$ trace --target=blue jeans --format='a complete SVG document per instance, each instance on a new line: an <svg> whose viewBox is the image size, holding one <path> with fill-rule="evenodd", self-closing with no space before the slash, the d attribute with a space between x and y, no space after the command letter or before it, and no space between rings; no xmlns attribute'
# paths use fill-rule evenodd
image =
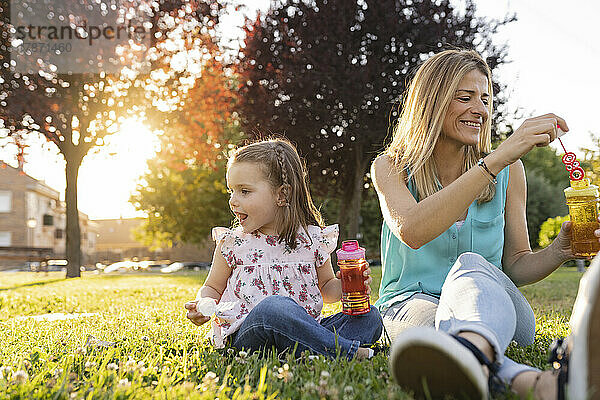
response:
<svg viewBox="0 0 600 400"><path fill-rule="evenodd" d="M297 355L305 350L335 358L339 347L340 354L350 359L353 358L359 346L373 343L378 340L382 332L382 320L378 310L372 306L370 312L361 315L351 316L339 313L323 318L320 323L307 313L306 310L289 297L275 295L266 298L254 307L247 316L237 332L232 335L229 342L233 347L255 351L274 347L278 352L295 350Z"/></svg>
<svg viewBox="0 0 600 400"><path fill-rule="evenodd" d="M510 383L515 376L522 372L536 369L522 364L518 364L503 355L512 339L522 346L533 344L535 332L535 317L529 304L511 280L503 272L477 253L462 253L449 272L443 285L439 299L425 294L417 294L382 311L384 324L393 337L410 326L434 326L438 330L452 334L467 331L475 332L487 339L494 349L497 361L500 365L499 377L506 383Z"/></svg>

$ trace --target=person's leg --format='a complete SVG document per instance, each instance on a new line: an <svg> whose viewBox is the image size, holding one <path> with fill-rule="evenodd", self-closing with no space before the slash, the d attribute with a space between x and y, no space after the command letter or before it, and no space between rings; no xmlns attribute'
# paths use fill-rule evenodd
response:
<svg viewBox="0 0 600 400"><path fill-rule="evenodd" d="M511 340L515 340L522 345L532 344L535 333L535 318L529 304L509 278L501 271L478 254L472 253L465 253L460 255L457 261L450 271L443 286L436 318L436 327L441 330L450 334L457 334L461 332L473 332L485 338L493 348L493 357L500 362L507 347Z"/></svg>
<svg viewBox="0 0 600 400"><path fill-rule="evenodd" d="M341 313L342 312L324 318L321 322L322 326L341 337L359 341L361 345L369 345L374 343L380 338L383 328L381 315L375 307L371 306L370 312L364 314L351 316Z"/></svg>
<svg viewBox="0 0 600 400"><path fill-rule="evenodd" d="M295 347L297 354L306 350L331 357L337 357L337 344L341 355L350 358L354 357L360 344L359 340L350 340L334 333L321 325L291 298L280 296L271 296L264 299L251 310L232 340L232 345L237 348L243 348L253 351L274 347L279 352L287 350L292 352Z"/></svg>
<svg viewBox="0 0 600 400"><path fill-rule="evenodd" d="M435 319L436 332L426 328L417 328L409 333L401 335L393 347L391 360L392 370L397 381L416 391L421 390L421 378L427 378L430 389L438 390L438 394L446 393L461 396L465 391L471 395L478 393L485 397L483 372L475 353L456 340L449 340L447 335L457 335L467 339L489 360L498 364L490 365L497 371L502 383L510 383L515 376L525 371L534 370L530 367L511 362L503 362L505 350L518 329L530 331L520 335L519 340L531 342L534 335L534 320L532 311L527 302L504 274L482 257L473 253L465 253L460 256L449 272L443 287ZM517 324L517 309L523 315L528 324ZM436 370L434 364L445 365L443 373ZM459 386L448 382L462 382ZM444 346L439 345L444 340Z"/></svg>
<svg viewBox="0 0 600 400"><path fill-rule="evenodd" d="M568 345L565 350L568 368L568 388L562 388L563 393L559 396L559 370L554 369L537 374L525 373L518 375L514 380L513 389L523 398L533 391L535 399L544 400L554 400L562 396L574 400L582 400L586 399L599 400L600 396L600 336L600 256L596 256L581 279L570 322L572 333L566 342Z"/></svg>
<svg viewBox="0 0 600 400"><path fill-rule="evenodd" d="M517 374L527 371L537 371L534 368L512 362L504 363L504 353L511 340L516 340L523 345L532 344L535 331L535 318L529 304L509 278L501 271L478 254L472 253L464 253L459 258L449 273L443 286L436 318L436 327L444 332L465 337L478 347L491 361L495 361L499 366L498 376L503 382L509 384Z"/></svg>
<svg viewBox="0 0 600 400"><path fill-rule="evenodd" d="M383 324L390 339L393 342L396 336L407 329L418 326L434 327L436 313L438 304L438 300L436 297L421 293L416 293L407 299L397 303L382 311Z"/></svg>

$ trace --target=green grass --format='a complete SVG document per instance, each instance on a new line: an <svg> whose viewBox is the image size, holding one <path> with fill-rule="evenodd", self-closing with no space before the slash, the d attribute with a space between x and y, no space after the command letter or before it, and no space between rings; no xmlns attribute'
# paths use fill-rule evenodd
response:
<svg viewBox="0 0 600 400"><path fill-rule="evenodd" d="M327 360L322 357L312 360L305 358L280 360L271 354L264 356L239 354L233 351L215 351L203 338L210 325L199 328L187 321L182 304L194 297L206 274L184 273L176 275L138 274L112 276L85 274L81 279L65 280L62 273L38 274L30 273L0 274L0 375L0 399L79 399L214 398L265 399L270 398L393 399L412 398L392 382L388 371L386 355L381 353L370 361ZM554 337L568 335L568 320L581 274L570 268L562 268L542 282L523 288L524 294L531 302L537 317L538 333L534 344L524 349L511 346L507 352L514 360L545 368L546 348ZM36 321L21 317L55 312L72 313L97 313L84 318L59 321ZM116 342L114 347L85 346L89 334L102 341ZM340 304L325 305L324 314L330 314L340 310ZM374 268L374 283L380 280L380 269Z"/></svg>

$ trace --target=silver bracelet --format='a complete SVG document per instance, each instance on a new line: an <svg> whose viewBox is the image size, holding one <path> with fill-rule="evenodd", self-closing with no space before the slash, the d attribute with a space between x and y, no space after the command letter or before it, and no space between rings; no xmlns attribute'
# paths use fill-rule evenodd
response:
<svg viewBox="0 0 600 400"><path fill-rule="evenodd" d="M491 178L490 180L493 184L497 184L496 174L495 176L489 169L485 163L484 159L482 158L480 158L477 163L478 166L482 168L487 175Z"/></svg>

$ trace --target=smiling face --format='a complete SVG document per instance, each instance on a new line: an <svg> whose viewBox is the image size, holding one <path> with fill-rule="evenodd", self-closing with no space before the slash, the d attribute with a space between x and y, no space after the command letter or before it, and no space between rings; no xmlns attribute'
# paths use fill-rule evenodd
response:
<svg viewBox="0 0 600 400"><path fill-rule="evenodd" d="M479 136L483 126L489 117L488 106L490 100L490 96L488 92L488 79L484 74L477 70L472 70L463 77L459 84L456 92L449 106L443 122L442 133L446 140L454 141L461 145L469 145L476 146L479 142Z"/></svg>
<svg viewBox="0 0 600 400"><path fill-rule="evenodd" d="M244 232L249 233L258 230L264 234L271 235L277 235L276 226L276 222L278 207L278 199L277 192L266 178L258 163L250 162L233 162L228 169L226 176L227 183L230 193L230 197L229 204L231 209L240 223Z"/></svg>

